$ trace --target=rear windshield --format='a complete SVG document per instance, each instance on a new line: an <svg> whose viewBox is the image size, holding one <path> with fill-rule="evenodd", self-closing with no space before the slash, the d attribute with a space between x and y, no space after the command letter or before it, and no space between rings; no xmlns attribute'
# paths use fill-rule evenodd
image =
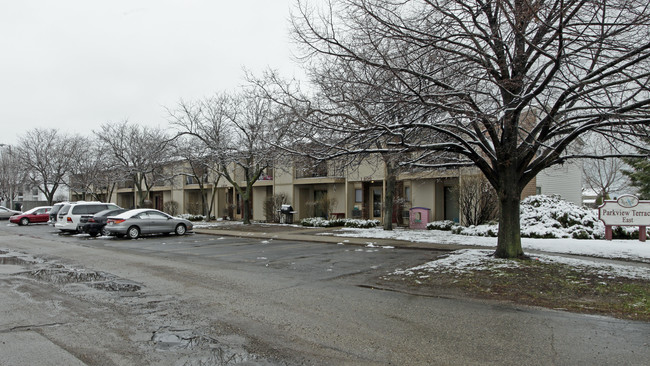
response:
<svg viewBox="0 0 650 366"><path fill-rule="evenodd" d="M64 205L58 212L60 216L66 215L70 209L71 205Z"/></svg>
<svg viewBox="0 0 650 366"><path fill-rule="evenodd" d="M113 215L117 215L128 210L124 209L117 209L109 208L109 209L101 211L95 214L96 217L103 217Z"/></svg>
<svg viewBox="0 0 650 366"><path fill-rule="evenodd" d="M50 214L57 214L59 211L64 205L62 204L55 204L50 211Z"/></svg>

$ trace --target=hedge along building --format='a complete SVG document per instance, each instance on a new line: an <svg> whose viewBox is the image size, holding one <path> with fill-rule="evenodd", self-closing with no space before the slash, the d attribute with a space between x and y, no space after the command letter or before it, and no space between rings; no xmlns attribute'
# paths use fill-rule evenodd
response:
<svg viewBox="0 0 650 366"><path fill-rule="evenodd" d="M276 168L266 168L253 185L250 205L253 221L272 221L271 213L264 203L275 195L283 195L295 211L294 220L310 217L328 217L370 219L383 220L387 188L386 169L380 156L370 156L354 164L344 164L334 161L328 161L317 164L305 159L297 160L290 164L277 164ZM243 213L242 199L234 188L225 178L217 179L215 172L209 169L194 173L187 162L173 162L163 168L164 173L155 180L146 194L147 205L174 214L186 213L199 215L204 213L203 207L212 207L211 215L220 218L242 219ZM481 174L476 168L461 168L457 169L430 169L406 170L398 173L394 190L392 222L399 225L407 225L409 208L422 207L430 209L429 221L450 220L462 223L463 219L460 213L459 188L463 181ZM131 179L119 182L108 200L126 208L137 207L139 193ZM522 198L535 194L536 181L532 180L522 194ZM231 166L231 175L245 186L243 172ZM70 200L80 199L77 195L71 194Z"/></svg>

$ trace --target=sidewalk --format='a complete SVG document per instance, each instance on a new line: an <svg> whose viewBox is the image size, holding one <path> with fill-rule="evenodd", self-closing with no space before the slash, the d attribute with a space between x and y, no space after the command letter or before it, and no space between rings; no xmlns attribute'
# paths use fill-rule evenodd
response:
<svg viewBox="0 0 650 366"><path fill-rule="evenodd" d="M310 242L317 242L329 244L337 244L341 243L346 245L367 246L371 244L380 247L390 247L412 249L444 251L451 251L468 248L479 249L485 249L485 247L469 245L457 245L414 242L405 240L391 239L340 237L333 236L331 233L340 229L340 227L328 228L319 228L266 224L252 224L250 225L244 225L230 226L226 228L204 228L194 229L195 233L223 236L229 236L247 238L267 239Z"/></svg>

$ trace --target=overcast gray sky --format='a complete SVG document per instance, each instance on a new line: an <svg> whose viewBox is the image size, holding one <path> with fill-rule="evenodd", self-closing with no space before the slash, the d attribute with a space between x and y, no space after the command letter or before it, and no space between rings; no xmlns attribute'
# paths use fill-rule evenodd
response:
<svg viewBox="0 0 650 366"><path fill-rule="evenodd" d="M174 107L180 98L188 100L204 97L218 91L233 89L243 82L243 67L257 73L268 66L292 77L296 67L290 58L295 47L290 41L288 18L294 0L256 0L234 1L199 0L0 0L0 143L15 144L17 137L34 128L58 128L63 131L88 135L102 123L125 120L152 125L167 125L165 107Z"/></svg>

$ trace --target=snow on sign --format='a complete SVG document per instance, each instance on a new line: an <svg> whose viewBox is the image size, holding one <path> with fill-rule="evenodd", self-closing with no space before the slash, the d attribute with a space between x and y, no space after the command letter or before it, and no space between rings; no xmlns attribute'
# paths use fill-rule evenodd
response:
<svg viewBox="0 0 650 366"><path fill-rule="evenodd" d="M650 225L650 201L640 201L636 196L628 195L624 195L616 200L606 200L599 208L599 219L606 225L606 231L605 235L607 240L612 240L612 226L639 226L639 239L644 242L646 238L646 227Z"/></svg>

